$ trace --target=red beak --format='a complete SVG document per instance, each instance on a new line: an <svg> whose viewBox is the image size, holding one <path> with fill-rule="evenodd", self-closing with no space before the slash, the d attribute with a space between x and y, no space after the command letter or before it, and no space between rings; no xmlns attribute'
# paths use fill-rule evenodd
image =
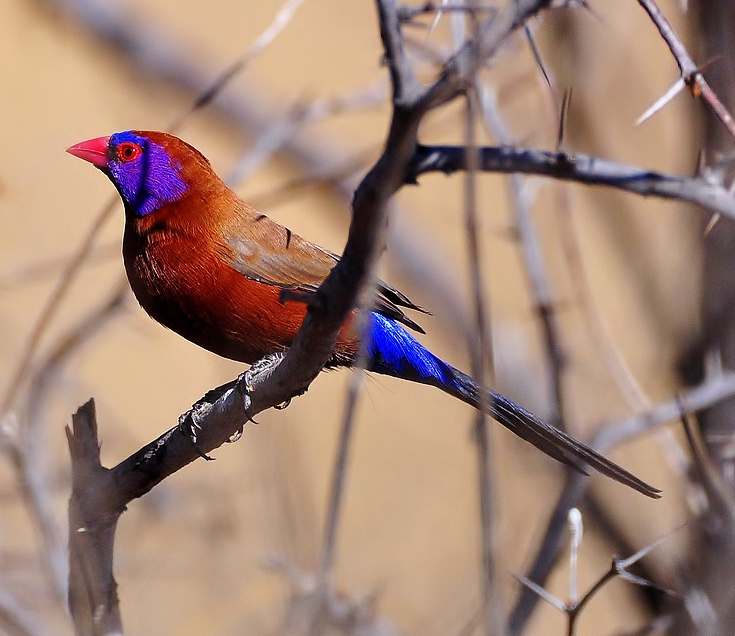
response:
<svg viewBox="0 0 735 636"><path fill-rule="evenodd" d="M107 153L110 137L105 136L84 141L69 147L65 151L73 155L91 163L96 166L102 168L106 167L108 162Z"/></svg>

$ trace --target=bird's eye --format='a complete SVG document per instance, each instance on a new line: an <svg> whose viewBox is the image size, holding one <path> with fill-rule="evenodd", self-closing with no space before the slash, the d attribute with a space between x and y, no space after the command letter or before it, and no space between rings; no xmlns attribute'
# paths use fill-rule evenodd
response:
<svg viewBox="0 0 735 636"><path fill-rule="evenodd" d="M132 142L122 142L117 147L117 156L120 161L125 162L129 162L134 160L140 156L142 152L141 146Z"/></svg>

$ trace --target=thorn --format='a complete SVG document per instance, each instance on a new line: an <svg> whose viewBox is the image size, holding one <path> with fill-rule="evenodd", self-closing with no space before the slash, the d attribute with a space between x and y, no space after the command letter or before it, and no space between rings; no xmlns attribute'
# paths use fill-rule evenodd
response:
<svg viewBox="0 0 735 636"><path fill-rule="evenodd" d="M569 598L572 606L576 606L579 601L577 586L577 582L578 568L577 564L578 560L578 554L583 535L583 527L582 516L579 510L575 506L569 510L568 517L568 521L571 535L570 546L570 562L569 585Z"/></svg>
<svg viewBox="0 0 735 636"><path fill-rule="evenodd" d="M555 597L542 587L524 576L519 574L513 573L513 575L518 581L536 594L541 598L562 612L567 612L567 606L559 599Z"/></svg>
<svg viewBox="0 0 735 636"><path fill-rule="evenodd" d="M435 30L443 14L442 9L448 4L449 0L442 0L441 5L437 10L436 14L428 31L426 39L427 45L431 36Z"/></svg>
<svg viewBox="0 0 735 636"><path fill-rule="evenodd" d="M706 148L700 148L697 156L696 171L694 176L698 177L705 173L704 172L707 166L706 159Z"/></svg>
<svg viewBox="0 0 735 636"><path fill-rule="evenodd" d="M703 232L703 237L707 237L710 233L721 217L721 213L716 213L712 215Z"/></svg>
<svg viewBox="0 0 735 636"><path fill-rule="evenodd" d="M572 96L572 88L570 87L565 92L561 108L557 141L556 149L559 153L563 143L565 132L565 127L568 110L569 110Z"/></svg>
<svg viewBox="0 0 735 636"><path fill-rule="evenodd" d="M552 90L552 83L543 63L540 53L537 47L532 33L527 23L524 23L523 28L527 38L531 51L548 87Z"/></svg>
<svg viewBox="0 0 735 636"><path fill-rule="evenodd" d="M677 95L683 90L686 85L686 82L684 78L680 77L662 96L637 119L634 125L638 126L655 114L671 101Z"/></svg>

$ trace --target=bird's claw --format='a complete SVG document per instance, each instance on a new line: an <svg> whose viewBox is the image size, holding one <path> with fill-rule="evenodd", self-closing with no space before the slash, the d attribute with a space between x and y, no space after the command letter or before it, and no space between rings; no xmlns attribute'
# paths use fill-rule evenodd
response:
<svg viewBox="0 0 735 636"><path fill-rule="evenodd" d="M236 442L242 437L243 433L243 426L241 426L225 441L228 443L234 443ZM253 421L249 418L248 419L249 421Z"/></svg>
<svg viewBox="0 0 735 636"><path fill-rule="evenodd" d="M252 382L251 369L243 373L238 377L237 386L242 397L243 403L243 408L247 421L259 426L259 423L253 419L249 413L249 410L252 404L252 400L250 394L254 389ZM237 441L242 434L242 427L233 437L232 441Z"/></svg>
<svg viewBox="0 0 735 636"><path fill-rule="evenodd" d="M258 424L249 414L249 410L252 404L250 393L254 391L255 384L260 380L269 376L274 371L285 355L284 353L276 353L267 356L256 362L245 372L238 379L237 387L239 387L243 400L243 407L248 421ZM290 400L276 408L285 408Z"/></svg>
<svg viewBox="0 0 735 636"><path fill-rule="evenodd" d="M265 357L255 363L245 372L238 378L237 385L239 387L243 400L243 407L248 421L258 425L258 422L253 419L249 414L249 410L252 404L252 400L250 394L254 389L255 384L259 381L273 373L284 357L286 353L276 353ZM283 410L289 406L291 402L291 398L273 407L279 410ZM297 394L298 395L305 393L305 389Z"/></svg>
<svg viewBox="0 0 735 636"><path fill-rule="evenodd" d="M200 421L201 417L208 404L202 402L198 402L193 405L191 409L179 417L178 424L179 431L190 439L195 450L199 456L208 461L214 460L214 458L208 455L202 450L198 444L198 431L203 430Z"/></svg>

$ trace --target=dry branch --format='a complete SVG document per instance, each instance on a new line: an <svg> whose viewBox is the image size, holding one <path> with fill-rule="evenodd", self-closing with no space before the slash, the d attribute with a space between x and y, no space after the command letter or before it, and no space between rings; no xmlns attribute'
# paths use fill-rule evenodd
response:
<svg viewBox="0 0 735 636"><path fill-rule="evenodd" d="M72 493L69 504L69 606L77 636L112 636L123 632L117 596L117 588L112 569L115 528L119 517L124 508L117 510L109 508L106 496L110 488L111 472L100 465L100 451L94 402L90 400L77 411L73 418L72 429L66 429L72 463Z"/></svg>
<svg viewBox="0 0 735 636"><path fill-rule="evenodd" d="M309 371L300 365L297 350L303 345L302 356L319 361L331 348L331 335L341 322L339 315L351 309L350 293L332 304L332 299L354 285L352 293L366 276L375 247L354 240L354 233L365 237L365 228L370 228L375 238L381 233L381 220L369 219L358 213L362 206L380 210L393 192L405 181L411 181L424 172L441 170L447 172L466 169L466 151L462 148L417 146L416 129L423 113L464 91L481 55L468 44L448 63L440 79L424 94L416 83L398 39L391 39L391 28L383 24L383 35L393 80L396 107L386 150L374 169L381 179L388 178L386 187L376 191L363 185L355 200L356 222L353 226L341 269L320 293L319 317L307 321L311 335L303 338L270 378L258 385L252 395L251 414L273 404L279 403L306 387L320 369L317 362ZM481 148L479 154L479 168L488 171L540 174L583 183L614 187L635 193L694 202L727 215L735 216L735 201L721 185L705 177L687 178L670 176L569 152L551 153L510 148ZM119 508L132 498L142 494L168 475L199 456L187 439L173 429L112 470L128 488L112 499ZM198 418L204 427L197 440L202 451L208 452L223 442L242 425L242 396L239 390L231 390ZM488 54L493 53L508 34L544 3L525 2L516 5L516 12L507 12L483 27L484 38L477 50ZM185 64L177 69L172 67L170 58L161 68L174 78L189 82L197 76ZM314 157L313 146L307 150L295 140L287 145L289 151L300 150L303 157ZM235 112L234 101L221 100L226 111ZM386 164L399 165L404 161L403 172L387 170ZM140 60L141 50L150 56L151 49L132 47ZM134 34L138 41L148 35L148 29ZM116 40L124 46L127 35ZM238 116L242 119L242 109L237 107ZM162 46L158 51L171 52Z"/></svg>
<svg viewBox="0 0 735 636"><path fill-rule="evenodd" d="M309 304L307 315L290 349L275 367L269 364L265 373L257 365L236 384L228 386L214 403L204 402L188 415L197 429L197 449L179 428L174 428L111 470L101 467L92 405L81 408L74 420L74 433L68 435L74 466L74 491L69 509L73 536L80 541L71 547L70 602L77 625L89 625L89 615L100 618L88 626L91 633L108 633L120 627L112 565L115 524L128 502L146 492L170 474L218 446L242 429L247 418L304 392L326 363L343 322L355 306L361 288L369 281L372 268L382 248L387 202L403 184L418 145L418 126L426 113L460 95L471 82L476 70L526 18L545 5L543 1L512 4L506 11L483 24L478 31L483 37L464 46L448 63L437 81L426 89L418 83L403 49L396 4L390 0L378 1L380 30L393 88L393 113L384 152L356 189L352 206L353 216L344 254Z"/></svg>

